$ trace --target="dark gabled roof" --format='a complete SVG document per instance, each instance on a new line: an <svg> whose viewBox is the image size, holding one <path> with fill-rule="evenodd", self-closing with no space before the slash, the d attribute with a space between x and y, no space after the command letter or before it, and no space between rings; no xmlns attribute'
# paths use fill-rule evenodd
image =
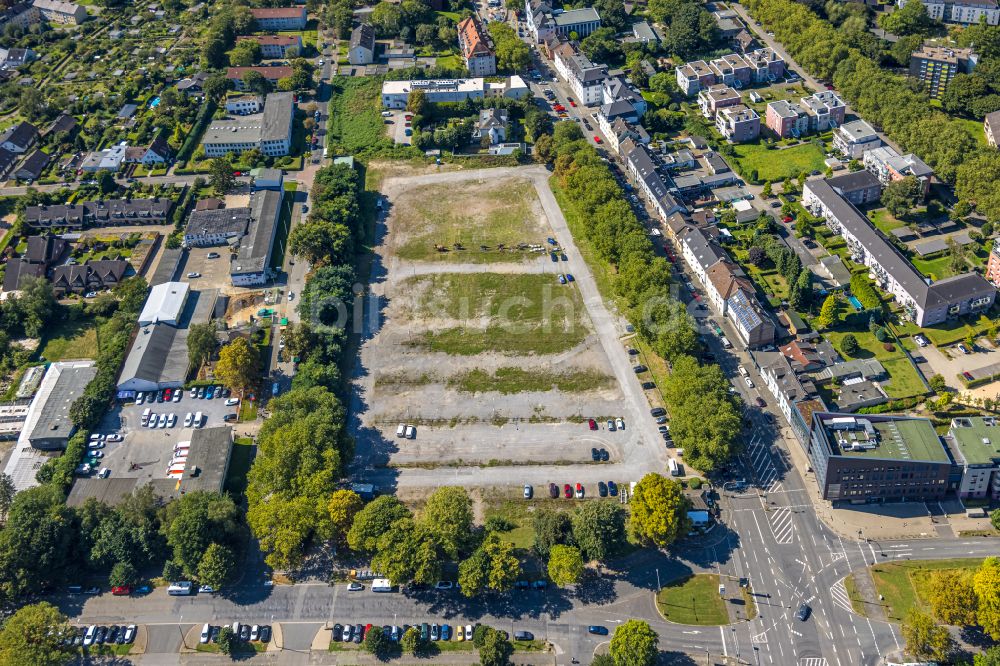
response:
<svg viewBox="0 0 1000 666"><path fill-rule="evenodd" d="M4 148L0 147L0 175L4 175L8 173L13 166L17 159L18 155Z"/></svg>
<svg viewBox="0 0 1000 666"><path fill-rule="evenodd" d="M67 249L69 244L61 238L51 235L36 235L28 237L26 250L22 258L29 263L47 265L54 262L60 258Z"/></svg>
<svg viewBox="0 0 1000 666"><path fill-rule="evenodd" d="M350 45L351 49L361 46L369 50L374 50L375 40L375 35L374 28L367 23L363 23L354 28L351 34Z"/></svg>
<svg viewBox="0 0 1000 666"><path fill-rule="evenodd" d="M0 143L9 142L16 146L25 148L31 145L38 137L38 129L33 125L26 122L21 122L11 127L0 136Z"/></svg>
<svg viewBox="0 0 1000 666"><path fill-rule="evenodd" d="M954 303L965 300L988 296L996 292L996 288L977 273L967 273L948 278L935 282L928 288L925 306L927 308Z"/></svg>
<svg viewBox="0 0 1000 666"><path fill-rule="evenodd" d="M51 159L48 154L40 150L35 150L23 161L17 169L15 173L26 175L32 179L37 179L48 165Z"/></svg>
<svg viewBox="0 0 1000 666"><path fill-rule="evenodd" d="M880 181L870 172L862 168L861 170L850 173L843 174L832 178L828 178L827 181L830 185L843 194L874 187L881 187Z"/></svg>
<svg viewBox="0 0 1000 666"><path fill-rule="evenodd" d="M32 264L17 258L6 261L3 285L3 291L6 292L19 290L21 286L22 280L30 276L37 277L45 277L47 267L43 264Z"/></svg>
<svg viewBox="0 0 1000 666"><path fill-rule="evenodd" d="M46 131L46 135L65 132L69 132L76 128L77 122L73 116L66 113L61 113L51 124Z"/></svg>

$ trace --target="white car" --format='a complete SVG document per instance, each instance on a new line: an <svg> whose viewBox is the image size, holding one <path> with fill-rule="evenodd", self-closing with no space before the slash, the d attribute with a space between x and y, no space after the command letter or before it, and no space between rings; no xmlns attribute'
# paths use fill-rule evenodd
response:
<svg viewBox="0 0 1000 666"><path fill-rule="evenodd" d="M94 642L97 629L97 625L90 625L87 629L84 636L83 641L83 646L91 646Z"/></svg>
<svg viewBox="0 0 1000 666"><path fill-rule="evenodd" d="M104 457L104 453L101 451L97 450L95 451L91 451L87 454L92 458L95 458L99 459Z"/></svg>
<svg viewBox="0 0 1000 666"><path fill-rule="evenodd" d="M174 413L170 413L168 417L167 423L167 427L174 427L176 424L176 416Z"/></svg>
<svg viewBox="0 0 1000 666"><path fill-rule="evenodd" d="M454 583L451 581L438 581L435 585L435 589L442 590L449 590L454 587Z"/></svg>
<svg viewBox="0 0 1000 666"><path fill-rule="evenodd" d="M106 435L102 434L95 433L90 435L89 440L91 442L105 441Z"/></svg>
<svg viewBox="0 0 1000 666"><path fill-rule="evenodd" d="M138 392L136 395L134 404L139 405L143 404L145 396L143 392Z"/></svg>
<svg viewBox="0 0 1000 666"><path fill-rule="evenodd" d="M234 398L229 398L225 400L224 404L226 405L224 406L233 406L239 404L239 400L240 399L232 397Z"/></svg>
<svg viewBox="0 0 1000 666"><path fill-rule="evenodd" d="M111 442L118 442L123 441L123 436L118 433L113 433L106 436L106 441Z"/></svg>
<svg viewBox="0 0 1000 666"><path fill-rule="evenodd" d="M624 422L622 418L617 418L616 421L616 426L618 430L624 430L625 426Z"/></svg>
<svg viewBox="0 0 1000 666"><path fill-rule="evenodd" d="M167 415L165 414L160 414L158 418L158 427L161 428L165 428L167 423Z"/></svg>
<svg viewBox="0 0 1000 666"><path fill-rule="evenodd" d="M101 468L101 469L98 474L99 478L107 478L110 476L111 470L108 468Z"/></svg>
<svg viewBox="0 0 1000 666"><path fill-rule="evenodd" d="M182 391L180 390L175 390L172 395L172 402L176 403L180 401L182 393Z"/></svg>
<svg viewBox="0 0 1000 666"><path fill-rule="evenodd" d="M208 643L211 631L211 626L206 622L203 626L200 636L199 642L202 644Z"/></svg>
<svg viewBox="0 0 1000 666"><path fill-rule="evenodd" d="M189 397L194 400L197 396L197 389L193 388L192 388L189 393Z"/></svg>
<svg viewBox="0 0 1000 666"><path fill-rule="evenodd" d="M746 385L750 388L754 388L754 384L750 377L746 376L744 378Z"/></svg>
<svg viewBox="0 0 1000 666"><path fill-rule="evenodd" d="M157 428L157 415L155 412L151 412L147 424L147 428Z"/></svg>
<svg viewBox="0 0 1000 666"><path fill-rule="evenodd" d="M193 421L193 414L189 412L184 416L183 427L187 428L191 426Z"/></svg>
<svg viewBox="0 0 1000 666"><path fill-rule="evenodd" d="M85 294L84 297L90 299L90 298L94 298L98 295L96 291L90 291Z"/></svg>
<svg viewBox="0 0 1000 666"><path fill-rule="evenodd" d="M192 279L201 277L201 274L198 272L190 272L187 274L187 278Z"/></svg>
<svg viewBox="0 0 1000 666"><path fill-rule="evenodd" d="M106 444L103 442L90 442L87 447L88 449L92 449L94 450L103 448Z"/></svg>
<svg viewBox="0 0 1000 666"><path fill-rule="evenodd" d="M294 292L289 292L287 296L287 300L290 301L292 301L294 297Z"/></svg>
<svg viewBox="0 0 1000 666"><path fill-rule="evenodd" d="M206 255L208 259L216 259L220 257L220 254L216 252L210 252Z"/></svg>

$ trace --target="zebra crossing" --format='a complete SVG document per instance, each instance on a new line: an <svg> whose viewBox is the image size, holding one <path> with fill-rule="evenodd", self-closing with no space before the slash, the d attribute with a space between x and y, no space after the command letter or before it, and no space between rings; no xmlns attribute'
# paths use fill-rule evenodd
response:
<svg viewBox="0 0 1000 666"><path fill-rule="evenodd" d="M758 488L766 492L775 492L781 489L781 483L778 478L778 471L773 463L769 447L765 446L754 437L746 451L745 454L755 474Z"/></svg>
<svg viewBox="0 0 1000 666"><path fill-rule="evenodd" d="M828 663L826 659L822 657L804 657L799 659L799 666L828 666Z"/></svg>
<svg viewBox="0 0 1000 666"><path fill-rule="evenodd" d="M791 510L787 507L774 509L768 513L768 522L773 536L776 542L781 545L786 545L792 543L793 537L793 527Z"/></svg>
<svg viewBox="0 0 1000 666"><path fill-rule="evenodd" d="M849 612L853 613L852 605L847 590L842 579L831 587L831 595L835 604L839 607Z"/></svg>

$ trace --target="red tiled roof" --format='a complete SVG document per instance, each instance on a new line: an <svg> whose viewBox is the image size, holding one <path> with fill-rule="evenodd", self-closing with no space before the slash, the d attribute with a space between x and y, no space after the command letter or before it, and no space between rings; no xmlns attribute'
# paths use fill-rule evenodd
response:
<svg viewBox="0 0 1000 666"><path fill-rule="evenodd" d="M227 79L241 79L246 72L251 71L256 71L262 74L266 80L272 81L292 75L293 71L291 67L284 66L272 67L255 66L253 67L228 67L226 73Z"/></svg>
<svg viewBox="0 0 1000 666"><path fill-rule="evenodd" d="M298 7L285 7L283 8L252 8L251 12L255 19L260 18L299 18L303 15L304 8Z"/></svg>
<svg viewBox="0 0 1000 666"><path fill-rule="evenodd" d="M486 43L481 32L478 24L473 17L469 17L458 24L458 29L460 40L463 50L463 57L466 59L476 56L491 55L492 51Z"/></svg>

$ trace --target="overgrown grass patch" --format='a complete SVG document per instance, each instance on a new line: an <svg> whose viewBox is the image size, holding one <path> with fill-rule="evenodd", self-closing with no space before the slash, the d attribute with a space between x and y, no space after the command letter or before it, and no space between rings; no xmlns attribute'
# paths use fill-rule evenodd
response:
<svg viewBox="0 0 1000 666"><path fill-rule="evenodd" d="M598 370L576 370L553 374L542 370L533 370L516 367L499 368L493 373L478 368L449 378L448 386L463 392L478 393L493 391L508 394L523 392L557 390L574 393L606 388L613 384L612 378Z"/></svg>
<svg viewBox="0 0 1000 666"><path fill-rule="evenodd" d="M696 574L664 586L656 596L657 608L664 618L671 622L692 625L716 626L730 623L725 600L718 595L719 576L715 574Z"/></svg>
<svg viewBox="0 0 1000 666"><path fill-rule="evenodd" d="M853 356L844 355L849 359L873 358L882 363L890 377L890 381L882 385L890 398L903 398L924 394L926 390L915 369L901 348L891 338L887 338L893 345L893 350L889 352L868 328L854 327L843 325L823 333L834 347L843 354L843 340L848 335L854 335L859 345L859 351Z"/></svg>
<svg viewBox="0 0 1000 666"><path fill-rule="evenodd" d="M883 603L888 619L900 622L915 606L926 607L930 572L946 570L971 573L982 564L982 557L972 559L953 559L931 560L919 562L910 561L880 564L870 568L878 593L884 597Z"/></svg>
<svg viewBox="0 0 1000 666"><path fill-rule="evenodd" d="M825 169L825 157L823 149L811 142L784 149L768 149L763 143L754 143L738 144L734 146L736 158L744 175L748 176L753 171L757 171L757 178L761 181L782 181L786 178L796 179L799 173Z"/></svg>
<svg viewBox="0 0 1000 666"><path fill-rule="evenodd" d="M56 322L46 333L46 339L40 351L40 357L48 361L60 361L70 359L91 359L96 357L98 349L97 327L91 319L75 319Z"/></svg>
<svg viewBox="0 0 1000 666"><path fill-rule="evenodd" d="M223 489L235 496L241 496L246 489L247 481L247 475L252 464L256 449L252 439L248 437L237 437L235 439Z"/></svg>

